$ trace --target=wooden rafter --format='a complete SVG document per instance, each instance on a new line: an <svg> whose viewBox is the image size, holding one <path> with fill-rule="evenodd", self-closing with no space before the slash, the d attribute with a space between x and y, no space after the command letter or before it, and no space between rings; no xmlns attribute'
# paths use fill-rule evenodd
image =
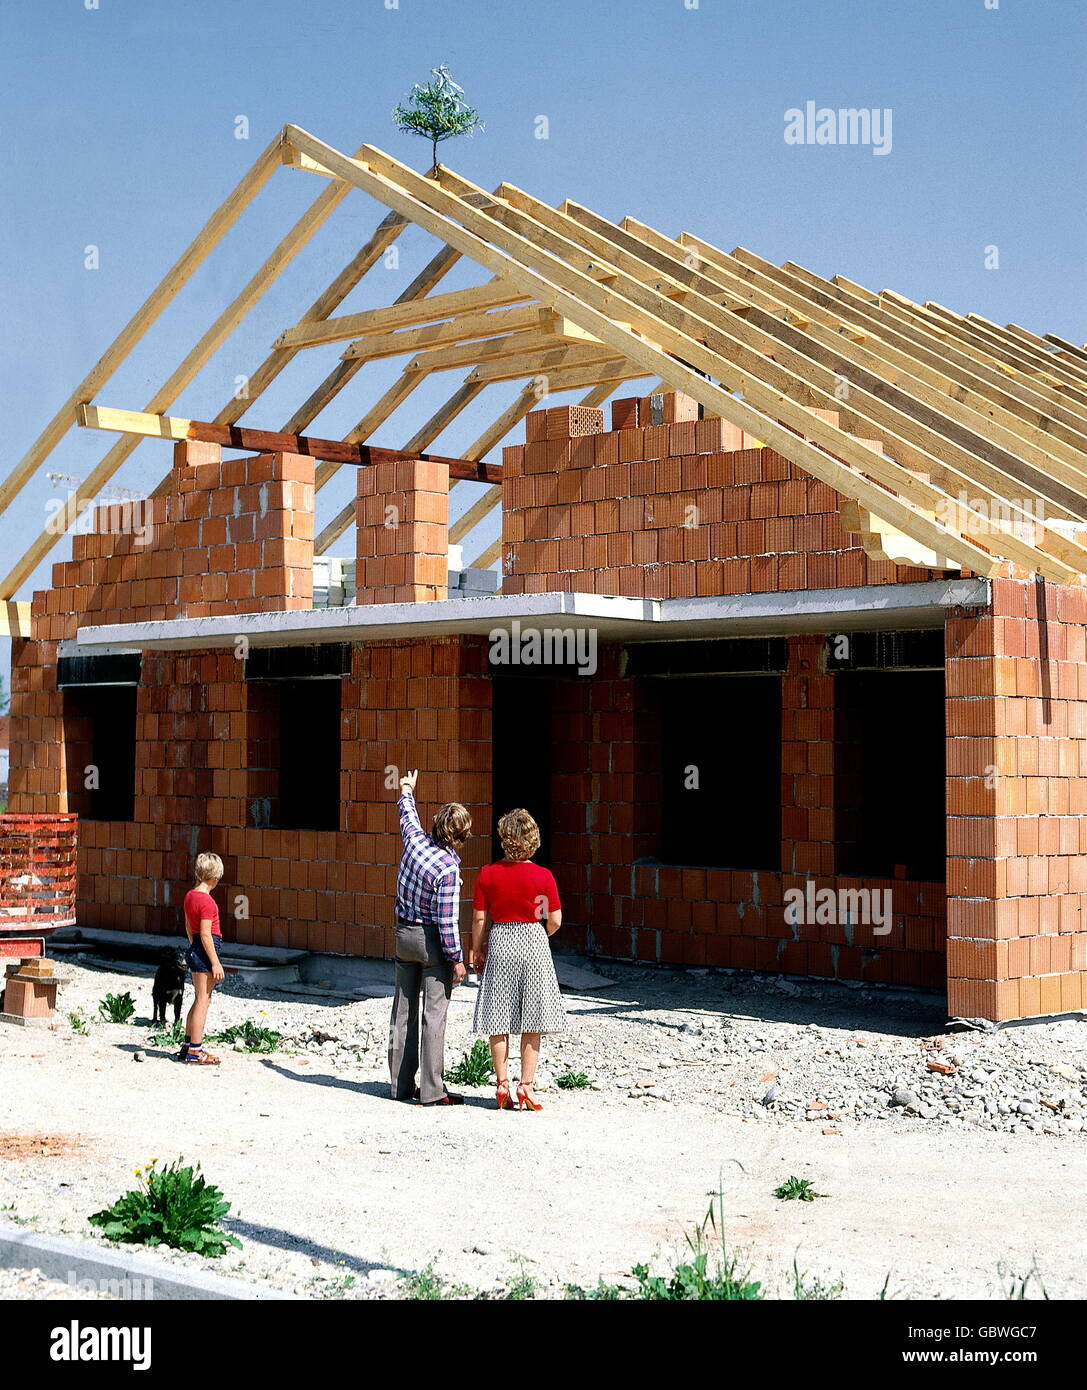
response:
<svg viewBox="0 0 1087 1390"><path fill-rule="evenodd" d="M804 331L824 354L830 353L871 372L892 386L904 386L942 430L960 423L979 437L986 436L994 445L1050 474L1056 481L1076 490L1087 475L1087 457L997 403L992 397L966 389L961 378L905 350L886 336L878 337L868 328L859 328L846 309L835 311L805 299L796 290L783 289L758 271L693 237L681 236L674 244L627 218L623 223L654 244L664 244L688 255L696 250L704 275L729 279L744 277L753 306L779 316L782 301L771 292L776 288L789 297L785 307L792 325L801 311L808 316ZM795 308L797 302L804 304L803 311Z"/></svg>
<svg viewBox="0 0 1087 1390"><path fill-rule="evenodd" d="M1082 493L1054 483L1044 472L1025 467L1018 456L997 448L983 436L984 421L975 421L976 432L947 430L947 424L913 393L906 381L894 385L855 364L858 350L850 343L825 346L813 341L809 330L780 322L774 315L750 306L731 318L731 330L751 351L768 359L761 373L766 380L806 404L837 412L845 428L855 435L881 438L886 451L900 463L926 476L952 498L964 493L985 503L991 517L994 502L1019 530L1037 529L1045 546L1077 567L1087 556L1060 531L1047 538L1036 512L1023 510L1028 503L1041 503L1040 512L1053 520L1073 521L1087 516L1087 499ZM607 244L640 250L650 268L662 273L684 273L681 247L671 255L624 230L613 228ZM728 322L709 304L700 311L711 321ZM719 283L697 274L698 288ZM848 382L849 392L837 391L842 381ZM595 243L606 241L598 232L592 234ZM1087 474L1078 479L1087 492ZM754 358L741 358L755 367Z"/></svg>
<svg viewBox="0 0 1087 1390"><path fill-rule="evenodd" d="M328 320L320 324L302 323L280 334L274 346L302 348L322 345L373 334L378 335L461 317L523 302L524 295L505 284L493 281L484 285L405 302ZM367 355L360 352L352 356Z"/></svg>

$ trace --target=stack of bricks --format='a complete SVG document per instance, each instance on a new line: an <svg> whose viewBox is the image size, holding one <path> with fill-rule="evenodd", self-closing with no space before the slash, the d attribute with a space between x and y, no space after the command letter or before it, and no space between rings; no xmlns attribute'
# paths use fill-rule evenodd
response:
<svg viewBox="0 0 1087 1390"><path fill-rule="evenodd" d="M361 603L392 603L446 599L448 579L448 510L449 466L417 459L374 464L358 471L356 510L356 602Z"/></svg>
<svg viewBox="0 0 1087 1390"><path fill-rule="evenodd" d="M931 578L933 572L869 558L857 537L843 529L838 494L741 430L721 419L698 419L698 403L678 392L657 397L620 399L612 405L612 430L605 432L603 411L581 407L556 407L528 415L525 444L503 450L503 593L575 591L643 598L675 598L897 582ZM834 412L816 412L836 424Z"/></svg>
<svg viewBox="0 0 1087 1390"><path fill-rule="evenodd" d="M947 623L948 847L948 1009L953 1015L999 1019L1050 1014L1086 1008L1087 932L1087 589L1046 585L1043 581L996 578L991 611L982 617L964 614Z"/></svg>

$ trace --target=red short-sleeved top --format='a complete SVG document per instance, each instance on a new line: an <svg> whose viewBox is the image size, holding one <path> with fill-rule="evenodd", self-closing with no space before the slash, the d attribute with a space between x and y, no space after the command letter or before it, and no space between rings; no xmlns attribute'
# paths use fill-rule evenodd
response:
<svg viewBox="0 0 1087 1390"><path fill-rule="evenodd" d="M221 932L218 906L209 894L197 889L192 889L186 895L184 901L184 911L188 925L194 936L199 936L201 921L210 918L212 936L221 937Z"/></svg>
<svg viewBox="0 0 1087 1390"><path fill-rule="evenodd" d="M488 910L493 922L521 922L546 921L548 913L562 908L555 879L550 870L531 861L515 862L502 860L482 867L477 876L472 904L476 910Z"/></svg>

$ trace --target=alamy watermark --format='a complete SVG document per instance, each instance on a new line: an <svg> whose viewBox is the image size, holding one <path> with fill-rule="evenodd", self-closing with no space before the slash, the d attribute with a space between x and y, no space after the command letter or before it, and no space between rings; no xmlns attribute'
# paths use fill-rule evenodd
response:
<svg viewBox="0 0 1087 1390"><path fill-rule="evenodd" d="M791 145L836 145L869 146L875 156L888 155L892 149L892 108L841 108L819 107L814 100L808 100L803 107L789 108L784 112L784 142Z"/></svg>
<svg viewBox="0 0 1087 1390"><path fill-rule="evenodd" d="M66 484L66 496L55 495L46 499L46 533L59 536L69 533L77 535L108 534L131 535L138 546L148 545L153 536L152 505L150 499L144 494L116 487L94 497L79 496L80 481L62 474L50 473L47 478L55 486Z"/></svg>
<svg viewBox="0 0 1087 1390"><path fill-rule="evenodd" d="M813 925L871 926L873 936L887 936L892 930L892 889L816 888L814 881L809 879L803 888L790 888L784 893L785 921L790 926Z"/></svg>
<svg viewBox="0 0 1087 1390"><path fill-rule="evenodd" d="M935 510L936 520L949 530L964 536L988 536L1001 533L1010 534L1029 544L1036 544L1045 525L1045 506L1042 498L1002 499L970 498L965 491L960 491L956 497L942 497Z"/></svg>
<svg viewBox="0 0 1087 1390"><path fill-rule="evenodd" d="M151 1367L151 1327L116 1327L82 1326L76 1318L51 1330L49 1358L54 1361L129 1362L133 1370L146 1371Z"/></svg>
<svg viewBox="0 0 1087 1390"><path fill-rule="evenodd" d="M488 635L490 664L494 666L575 666L579 675L593 676L597 669L597 631L591 628L522 628L519 620L513 619L509 629L492 629Z"/></svg>

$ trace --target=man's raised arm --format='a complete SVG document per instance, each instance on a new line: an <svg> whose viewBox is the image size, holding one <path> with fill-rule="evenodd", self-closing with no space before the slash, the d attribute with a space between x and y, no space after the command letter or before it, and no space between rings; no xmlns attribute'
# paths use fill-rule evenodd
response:
<svg viewBox="0 0 1087 1390"><path fill-rule="evenodd" d="M400 828L405 845L412 839L420 837L426 838L426 834L422 827L415 802L414 791L418 777L418 770L412 770L401 777L399 783L400 791L398 803L400 815Z"/></svg>

